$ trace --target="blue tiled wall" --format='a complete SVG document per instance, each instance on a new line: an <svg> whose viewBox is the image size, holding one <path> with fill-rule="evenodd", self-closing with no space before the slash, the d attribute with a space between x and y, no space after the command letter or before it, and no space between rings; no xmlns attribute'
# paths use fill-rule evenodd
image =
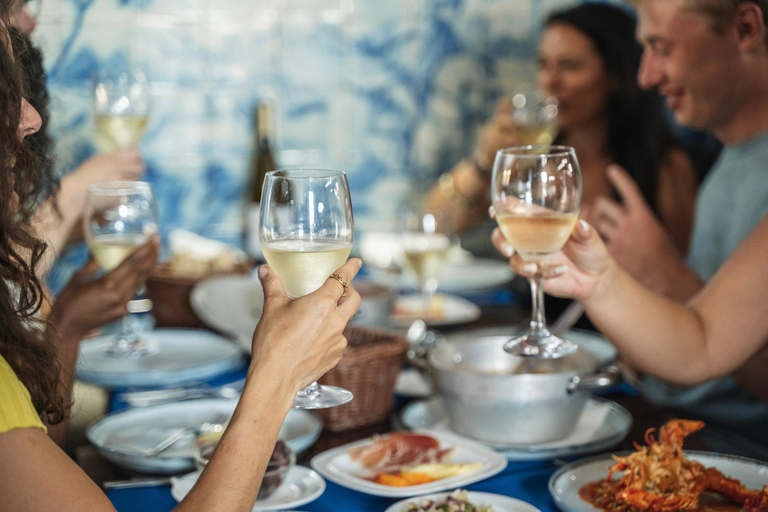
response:
<svg viewBox="0 0 768 512"><path fill-rule="evenodd" d="M269 98L276 106L277 157L281 165L312 164L348 171L358 229L386 228L393 223L399 199L418 182L424 186L471 149L478 124L488 115L498 97L532 76L537 33L545 13L574 0L44 0L35 39L45 53L53 102L53 132L57 139L60 165L64 172L94 151L91 105L91 73L101 65L126 59L148 72L154 88L153 114L141 147L149 165L147 178L155 187L159 200L163 233L176 226L219 237L237 232L243 181L251 145L251 112L258 98Z"/></svg>

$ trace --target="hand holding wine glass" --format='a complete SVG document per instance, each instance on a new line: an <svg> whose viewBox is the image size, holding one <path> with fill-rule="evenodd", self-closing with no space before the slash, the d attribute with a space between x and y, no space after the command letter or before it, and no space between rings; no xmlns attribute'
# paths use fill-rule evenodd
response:
<svg viewBox="0 0 768 512"><path fill-rule="evenodd" d="M557 119L558 111L558 103L556 98L526 85L522 85L515 90L510 97L502 99L497 106L493 116L482 130L475 153L474 158L478 165L490 173L497 151L505 148L529 145L551 145L558 133Z"/></svg>
<svg viewBox="0 0 768 512"><path fill-rule="evenodd" d="M110 271L116 268L135 250L146 243L158 230L157 210L152 191L148 183L140 182L110 182L95 184L89 187L84 215L84 231L87 242L95 259L105 271ZM121 331L113 342L106 350L107 355L118 357L137 357L153 353L157 350L152 343L140 339L132 329L130 315L126 313L123 317Z"/></svg>
<svg viewBox="0 0 768 512"><path fill-rule="evenodd" d="M544 311L542 282L546 275L551 257L560 250L568 239L578 218L581 201L581 175L575 153L572 148L555 146L527 146L498 151L494 165L492 184L493 206L500 229L509 243L524 261L537 264L538 272L530 278L533 303L532 318L529 331L526 335L512 339L505 346L505 350L515 355L554 358L566 356L576 351L577 347L574 343L559 338L548 331Z"/></svg>
<svg viewBox="0 0 768 512"><path fill-rule="evenodd" d="M512 117L522 145L529 145L546 146L553 144L558 132L557 120L558 108L558 102L556 98L542 91L520 86L513 94L511 99L512 107Z"/></svg>
<svg viewBox="0 0 768 512"><path fill-rule="evenodd" d="M96 73L94 88L94 99L96 134L97 142L103 152L110 152L119 149L133 148L137 147L148 123L151 104L151 88L143 71L132 69L104 69Z"/></svg>
<svg viewBox="0 0 768 512"><path fill-rule="evenodd" d="M343 172L319 170L282 170L267 173L264 182L262 195L259 236L264 256L271 269L279 278L289 298L303 297L317 290L330 279L336 280L343 290L339 298L346 296L349 283L344 277L334 272L347 260L352 247L354 230L351 201L346 176ZM353 395L345 389L331 386L320 386L315 382L299 392L294 403L295 408L316 409L336 406L349 402Z"/></svg>

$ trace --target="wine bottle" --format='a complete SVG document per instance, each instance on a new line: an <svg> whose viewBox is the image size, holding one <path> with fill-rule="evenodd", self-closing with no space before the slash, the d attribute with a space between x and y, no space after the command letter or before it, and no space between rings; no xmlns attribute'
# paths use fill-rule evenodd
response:
<svg viewBox="0 0 768 512"><path fill-rule="evenodd" d="M245 201L244 250L252 257L258 260L264 259L259 240L259 226L260 206L263 184L266 173L275 170L276 166L270 145L272 114L271 106L267 103L261 101L254 110L254 145L248 171L249 181Z"/></svg>

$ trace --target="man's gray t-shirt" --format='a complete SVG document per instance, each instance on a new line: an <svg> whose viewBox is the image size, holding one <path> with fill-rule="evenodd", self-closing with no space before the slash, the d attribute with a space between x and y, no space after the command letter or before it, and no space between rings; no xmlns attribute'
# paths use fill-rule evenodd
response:
<svg viewBox="0 0 768 512"><path fill-rule="evenodd" d="M736 145L725 146L718 159L707 176L698 194L692 240L687 263L705 282L710 280L727 259L768 212L768 132ZM748 456L768 459L768 406L744 390L728 376L692 388L676 389L653 379L645 379L645 394L655 403L674 410L678 414L701 419L707 422L707 428L702 432L713 449L741 453ZM733 439L729 432L737 432L747 439ZM733 324L734 336L738 336L739 324Z"/></svg>

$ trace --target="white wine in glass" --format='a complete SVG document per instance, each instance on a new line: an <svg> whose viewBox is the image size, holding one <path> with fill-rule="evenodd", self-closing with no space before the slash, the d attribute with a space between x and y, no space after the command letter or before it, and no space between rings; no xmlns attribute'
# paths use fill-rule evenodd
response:
<svg viewBox="0 0 768 512"><path fill-rule="evenodd" d="M412 212L405 216L405 224L402 239L402 246L406 261L417 277L423 301L424 320L429 322L433 313L433 299L438 287L440 278L448 260L450 250L453 244L453 227L452 220L446 211L419 210Z"/></svg>
<svg viewBox="0 0 768 512"><path fill-rule="evenodd" d="M575 213L515 214L497 214L497 221L504 236L520 255L524 259L528 261L545 261L553 254L560 250L571 234L579 215Z"/></svg>
<svg viewBox="0 0 768 512"><path fill-rule="evenodd" d="M137 147L148 124L152 95L149 83L144 73L136 69L100 69L94 77L94 100L96 140L101 150L105 152Z"/></svg>
<svg viewBox="0 0 768 512"><path fill-rule="evenodd" d="M292 298L298 298L318 290L346 260L352 247L354 230L352 207L346 175L341 171L309 170L275 170L266 174L262 190L259 232L260 242L266 261L282 282L287 295ZM293 408L316 409L339 406L353 399L352 392L335 386L320 386L315 382L298 393L294 401Z"/></svg>
<svg viewBox="0 0 768 512"><path fill-rule="evenodd" d="M287 239L273 242L267 242L262 247L264 255L270 266L280 278L288 296L294 298L306 295L320 288L331 274L346 262L351 250L352 244L345 241L307 241L300 239Z"/></svg>
<svg viewBox="0 0 768 512"><path fill-rule="evenodd" d="M524 86L518 89L512 97L513 113L513 119L522 145L548 146L553 143L558 133L559 129L557 124L558 102L556 98L541 91L528 89Z"/></svg>
<svg viewBox="0 0 768 512"><path fill-rule="evenodd" d="M150 184L142 182L110 182L93 184L88 188L84 218L84 234L89 247L95 259L105 271L111 271L119 265L134 251L149 240L157 231L158 219L156 206ZM130 320L130 314L125 314L122 319L121 330L114 340L106 349L106 355L114 357L139 357L157 352L153 343L141 339L134 333Z"/></svg>
<svg viewBox="0 0 768 512"><path fill-rule="evenodd" d="M497 221L505 237L518 253L523 260L537 263L538 269L536 275L530 278L533 305L530 328L527 334L510 340L503 349L514 355L544 358L558 358L573 354L578 348L576 344L553 335L547 327L544 311L543 282L551 257L561 249L568 239L577 220L581 204L582 186L580 170L573 148L560 146L527 146L500 150L495 157L492 181L492 199Z"/></svg>
<svg viewBox="0 0 768 512"><path fill-rule="evenodd" d="M109 149L124 149L137 147L142 137L148 123L148 115L140 116L120 116L98 115L95 118L96 128L99 135L104 144L108 145Z"/></svg>

